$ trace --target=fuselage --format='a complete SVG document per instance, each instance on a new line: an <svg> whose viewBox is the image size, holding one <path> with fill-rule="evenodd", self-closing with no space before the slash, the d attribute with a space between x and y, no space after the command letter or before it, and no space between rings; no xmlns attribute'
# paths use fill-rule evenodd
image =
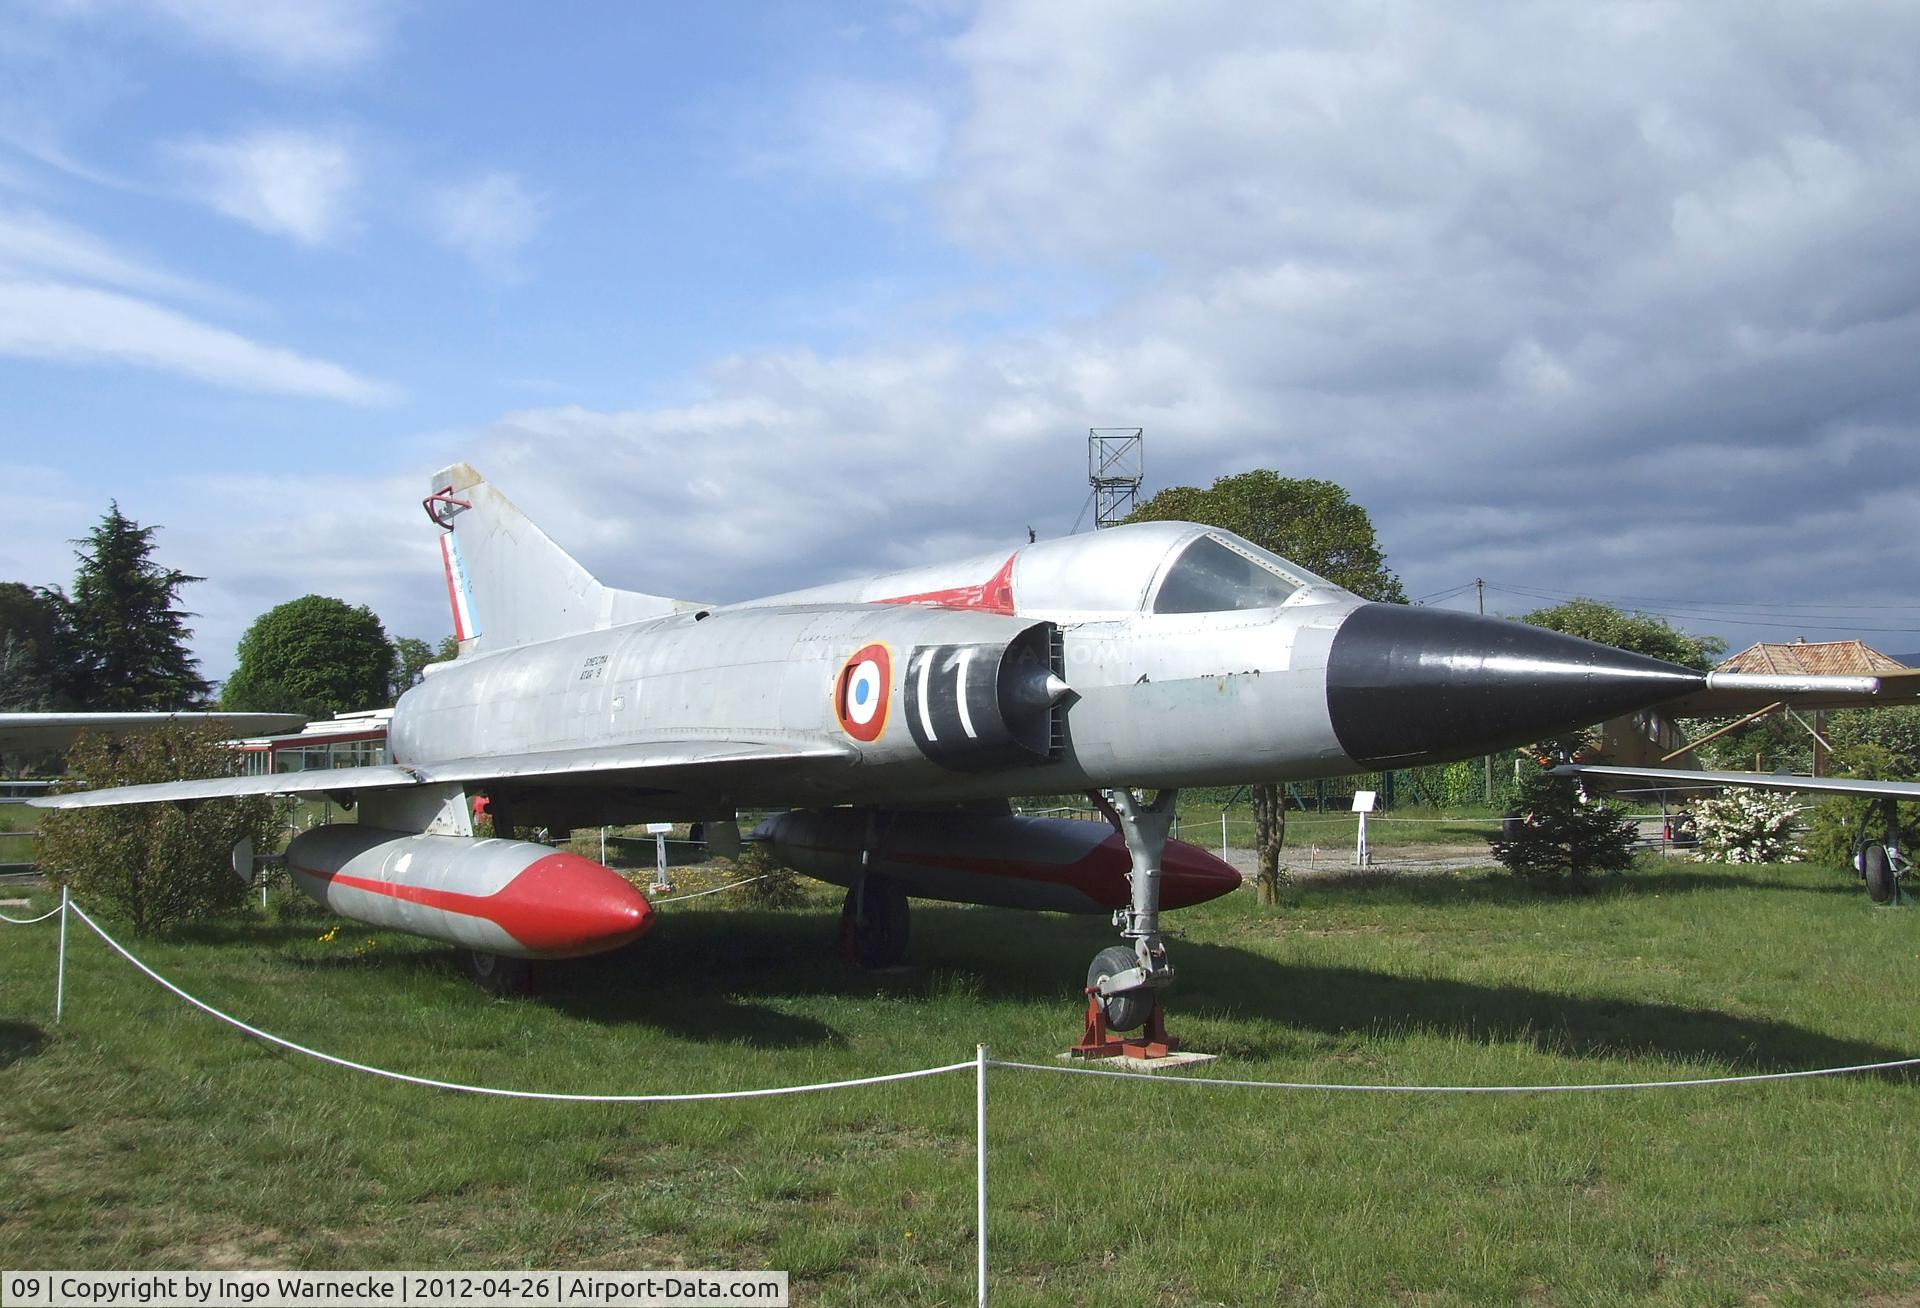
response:
<svg viewBox="0 0 1920 1308"><path fill-rule="evenodd" d="M939 803L1123 785L1163 787L1320 777L1468 755L1546 728L1596 720L1622 696L1639 705L1692 687L1685 670L1499 620L1366 601L1229 534L1191 524L1157 522L1042 543L1011 552L528 643L438 666L399 702L389 736L395 762L417 763L699 740L837 746L838 758L797 767L747 769L664 788L648 811L706 813L736 806Z"/></svg>

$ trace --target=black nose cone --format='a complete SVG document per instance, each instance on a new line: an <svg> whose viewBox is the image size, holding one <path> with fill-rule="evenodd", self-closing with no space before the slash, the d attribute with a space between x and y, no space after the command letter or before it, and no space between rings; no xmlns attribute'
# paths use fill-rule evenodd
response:
<svg viewBox="0 0 1920 1308"><path fill-rule="evenodd" d="M1662 702L1703 686L1704 674L1674 664L1513 621L1438 609L1371 603L1354 611L1338 629L1328 654L1327 704L1335 734L1349 757L1371 767L1393 767L1465 757L1528 742Z"/></svg>

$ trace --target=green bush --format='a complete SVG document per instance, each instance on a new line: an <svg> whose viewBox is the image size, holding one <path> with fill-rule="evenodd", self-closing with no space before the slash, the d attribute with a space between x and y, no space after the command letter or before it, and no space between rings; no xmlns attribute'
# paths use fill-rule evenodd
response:
<svg viewBox="0 0 1920 1308"><path fill-rule="evenodd" d="M1815 809L1804 844L1809 860L1836 866L1851 866L1854 842L1865 832L1877 840L1884 835L1883 801L1863 796L1835 795L1826 797ZM1843 746L1835 741L1833 776L1905 781L1913 778L1913 769L1884 745L1858 741ZM1902 803L1896 806L1902 845L1910 850L1920 845L1920 804Z"/></svg>
<svg viewBox="0 0 1920 1308"><path fill-rule="evenodd" d="M753 842L743 845L739 855L733 860L735 875L759 878L739 887L736 893L757 908L784 910L800 906L806 900L806 891L798 874L776 860L762 843Z"/></svg>
<svg viewBox="0 0 1920 1308"><path fill-rule="evenodd" d="M49 811L41 825L40 866L55 886L68 886L84 906L104 909L126 918L138 933L230 912L242 906L248 889L231 870L231 851L238 841L249 838L260 853L274 850L283 824L282 805L263 797L203 800L186 806L171 803ZM207 728L172 724L156 732L119 740L85 735L71 749L61 792L230 775L234 757Z"/></svg>

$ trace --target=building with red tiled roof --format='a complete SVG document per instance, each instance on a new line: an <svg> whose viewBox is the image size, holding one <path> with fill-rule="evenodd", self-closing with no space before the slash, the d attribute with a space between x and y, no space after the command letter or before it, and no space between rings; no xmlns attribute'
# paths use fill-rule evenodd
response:
<svg viewBox="0 0 1920 1308"><path fill-rule="evenodd" d="M1719 663L1715 670L1743 673L1874 676L1907 671L1906 665L1857 640L1814 642L1800 640L1790 643L1757 643ZM1812 714L1814 776L1827 776L1826 713L1818 710Z"/></svg>
<svg viewBox="0 0 1920 1308"><path fill-rule="evenodd" d="M1801 640L1789 644L1757 643L1719 663L1716 670L1745 673L1832 675L1874 675L1907 670L1905 665L1858 640L1815 642Z"/></svg>

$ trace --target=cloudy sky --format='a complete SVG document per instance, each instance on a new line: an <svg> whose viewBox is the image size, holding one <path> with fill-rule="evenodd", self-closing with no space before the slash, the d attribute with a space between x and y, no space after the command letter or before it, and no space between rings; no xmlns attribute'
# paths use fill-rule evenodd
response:
<svg viewBox="0 0 1920 1308"><path fill-rule="evenodd" d="M225 675L239 631L265 607L313 590L373 605L396 635L448 631L432 533L417 505L434 468L473 461L611 584L720 601L1071 530L1084 504L1087 427L1144 426L1149 490L1260 466L1342 482L1369 509L1408 592L1469 606L1476 575L1506 612L1576 592L1624 598L1732 642L1859 634L1894 654L1920 648L1920 9L1876 3L1579 5L986 3L580 6L378 4L369 0L17 0L0 11L0 580L65 583L70 545L113 499L161 533L161 559L209 578L188 593L206 671Z"/></svg>

